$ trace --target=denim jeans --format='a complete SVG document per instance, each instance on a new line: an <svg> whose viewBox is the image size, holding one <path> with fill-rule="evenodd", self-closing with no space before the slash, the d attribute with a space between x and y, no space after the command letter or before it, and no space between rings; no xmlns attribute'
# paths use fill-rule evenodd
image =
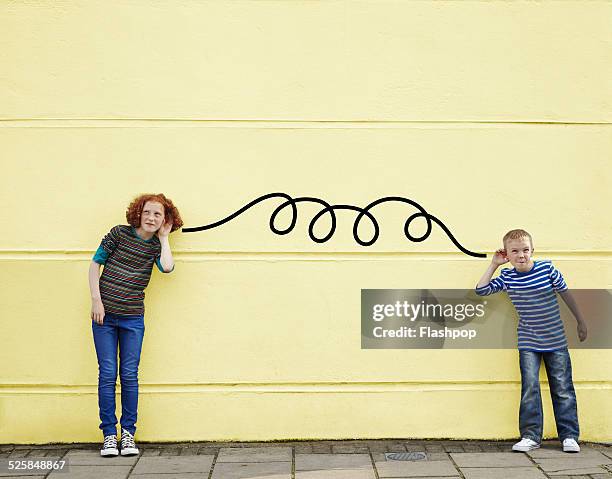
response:
<svg viewBox="0 0 612 479"><path fill-rule="evenodd" d="M138 396L138 370L144 333L144 316L123 316L106 312L102 326L92 321L93 335L99 368L98 389L99 412L101 421L100 428L103 432L104 436L117 434L115 408L116 410L115 391L117 375L117 353L119 348L119 369L121 384L121 402L122 406L121 427L135 435L135 425L137 418Z"/></svg>
<svg viewBox="0 0 612 479"><path fill-rule="evenodd" d="M567 349L548 352L519 351L521 378L521 399L519 417L519 425L521 437L531 439L537 442L541 442L543 431L543 419L542 404L539 380L539 372L542 359L545 365L549 383L558 436L561 441L567 438L578 440L579 432L576 397L572 379L572 373L570 357Z"/></svg>

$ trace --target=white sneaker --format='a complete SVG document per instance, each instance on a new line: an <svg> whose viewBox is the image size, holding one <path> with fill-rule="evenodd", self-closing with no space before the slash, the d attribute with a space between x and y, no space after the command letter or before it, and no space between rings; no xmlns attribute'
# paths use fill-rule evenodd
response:
<svg viewBox="0 0 612 479"><path fill-rule="evenodd" d="M101 456L107 456L111 457L120 455L117 446L117 439L115 435L109 435L104 437L104 442L102 447L100 451Z"/></svg>
<svg viewBox="0 0 612 479"><path fill-rule="evenodd" d="M540 444L528 438L522 438L519 442L513 445L512 450L515 451L521 452L525 452L536 449L540 447Z"/></svg>
<svg viewBox="0 0 612 479"><path fill-rule="evenodd" d="M121 456L128 456L135 455L139 454L139 451L135 444L134 436L126 430L122 428L121 441Z"/></svg>
<svg viewBox="0 0 612 479"><path fill-rule="evenodd" d="M572 438L567 438L563 440L563 451L566 452L580 452L580 447L576 441Z"/></svg>

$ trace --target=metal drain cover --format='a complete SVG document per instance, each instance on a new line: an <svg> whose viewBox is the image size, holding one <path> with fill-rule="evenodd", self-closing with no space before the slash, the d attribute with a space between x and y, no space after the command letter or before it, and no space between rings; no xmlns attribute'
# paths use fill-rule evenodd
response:
<svg viewBox="0 0 612 479"><path fill-rule="evenodd" d="M410 452L408 453L385 453L386 460L405 461L420 461L428 459L425 452Z"/></svg>

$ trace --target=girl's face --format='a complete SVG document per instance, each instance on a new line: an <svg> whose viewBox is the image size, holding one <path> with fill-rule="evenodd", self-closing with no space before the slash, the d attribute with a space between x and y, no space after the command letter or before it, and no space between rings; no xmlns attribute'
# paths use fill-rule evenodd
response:
<svg viewBox="0 0 612 479"><path fill-rule="evenodd" d="M141 216L141 227L145 232L154 233L161 227L164 222L165 216L164 208L161 203L154 201L147 201L144 206Z"/></svg>

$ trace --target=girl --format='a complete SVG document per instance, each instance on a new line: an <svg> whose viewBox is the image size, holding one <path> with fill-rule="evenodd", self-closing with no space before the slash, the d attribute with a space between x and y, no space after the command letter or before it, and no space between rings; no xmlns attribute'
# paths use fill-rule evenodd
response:
<svg viewBox="0 0 612 479"><path fill-rule="evenodd" d="M121 455L134 455L139 453L134 440L138 398L138 368L144 332L144 290L148 284L154 262L163 273L171 273L175 267L168 240L169 233L178 229L183 225L179 212L170 199L161 194L143 194L133 200L126 211L126 217L129 225L116 225L104 237L93 258L89 271L89 282L92 299L91 315L93 335L99 368L98 392L100 420L104 438L101 456L118 456L115 405L115 387L117 375L117 352L119 348L122 410L121 421ZM100 265L104 268L100 277Z"/></svg>

